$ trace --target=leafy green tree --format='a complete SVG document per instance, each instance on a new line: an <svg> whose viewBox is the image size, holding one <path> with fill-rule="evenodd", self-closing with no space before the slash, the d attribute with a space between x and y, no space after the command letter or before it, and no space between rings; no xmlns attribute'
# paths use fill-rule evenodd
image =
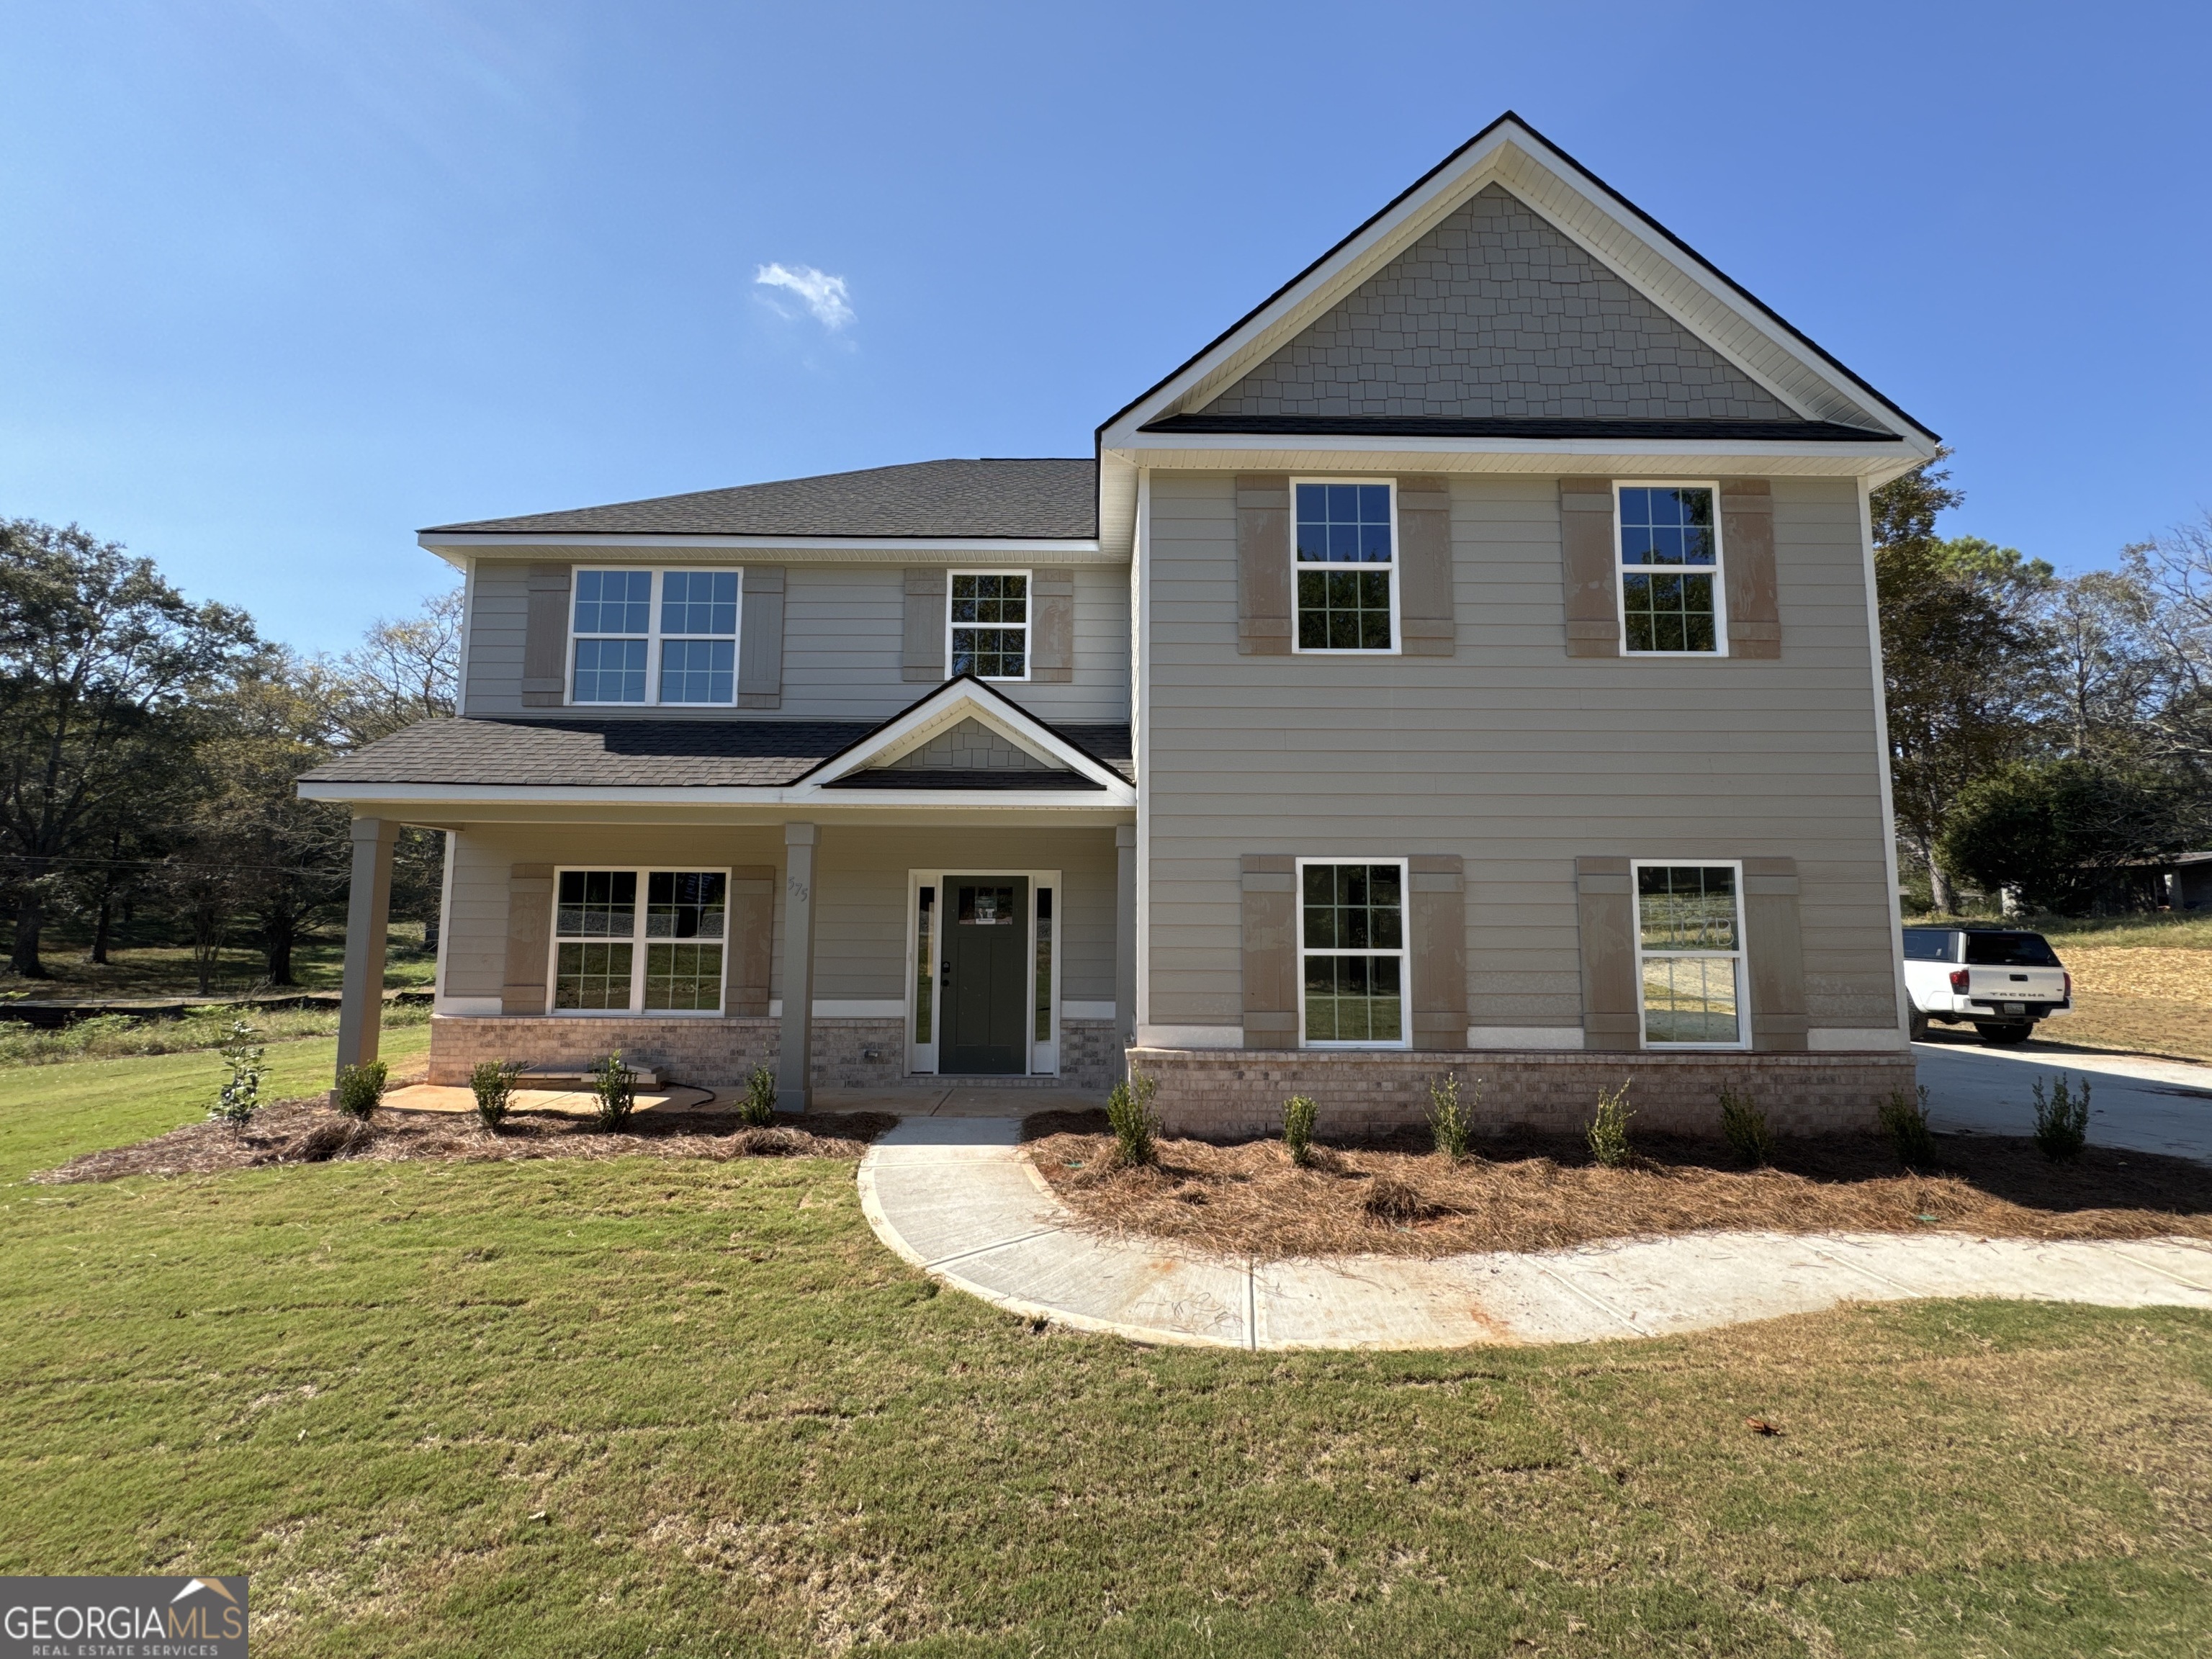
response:
<svg viewBox="0 0 2212 1659"><path fill-rule="evenodd" d="M0 845L15 915L9 967L20 975L46 977L40 947L50 911L65 900L72 860L113 848L121 836L172 812L173 785L197 737L198 703L257 652L258 642L245 613L217 604L194 605L158 574L152 562L81 530L21 520L0 523Z"/></svg>
<svg viewBox="0 0 2212 1659"><path fill-rule="evenodd" d="M1993 894L2014 888L2031 909L2081 915L2112 892L2115 876L2148 860L2183 850L2203 830L2195 791L2169 775L2069 758L2012 763L1965 787L1954 805L1936 852L1942 865Z"/></svg>

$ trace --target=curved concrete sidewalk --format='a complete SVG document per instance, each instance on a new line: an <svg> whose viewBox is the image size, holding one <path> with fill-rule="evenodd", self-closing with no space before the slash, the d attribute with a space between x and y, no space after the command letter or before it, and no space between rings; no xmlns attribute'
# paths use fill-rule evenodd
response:
<svg viewBox="0 0 2212 1659"><path fill-rule="evenodd" d="M1018 1148L1020 1121L1007 1117L906 1120L870 1148L857 1176L866 1216L885 1244L939 1279L1018 1315L1149 1342L1265 1349L1448 1347L1485 1343L1558 1342L1660 1335L1826 1308L1844 1301L1967 1296L2212 1309L2212 1245L2183 1239L2051 1243L1952 1235L1717 1233L1602 1244L1551 1253L1468 1255L1429 1261L1367 1256L1250 1263L1201 1255L1166 1241L1127 1242L1085 1233Z"/></svg>

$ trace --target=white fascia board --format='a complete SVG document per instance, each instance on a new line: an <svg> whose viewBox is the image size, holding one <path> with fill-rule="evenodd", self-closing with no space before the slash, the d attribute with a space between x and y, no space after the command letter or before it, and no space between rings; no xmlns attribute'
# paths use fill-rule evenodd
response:
<svg viewBox="0 0 2212 1659"><path fill-rule="evenodd" d="M321 801L453 806L507 805L595 805L849 808L882 813L908 808L988 812L996 810L1079 811L1102 809L1133 809L1136 788L1124 780L1096 791L1039 790L900 790L896 791L826 790L813 783L785 787L699 787L480 785L303 782L296 786L301 799Z"/></svg>
<svg viewBox="0 0 2212 1659"><path fill-rule="evenodd" d="M1150 467L1215 466L1211 456L1281 452L1299 455L1350 454L1366 456L1409 455L1426 459L1455 454L1534 457L1727 457L1732 464L1754 462L1763 458L1894 461L1910 447L1887 441L1757 441L1755 447L1717 451L1711 442L1698 440L1419 437L1401 435L1316 434L1308 441L1280 434L1139 433L1127 440L1123 452ZM1912 464L1932 456L1932 449L1911 454ZM1178 463L1178 452L1199 458Z"/></svg>
<svg viewBox="0 0 2212 1659"><path fill-rule="evenodd" d="M560 549L653 551L773 551L780 553L878 554L889 558L926 553L980 558L1011 554L1058 555L1072 559L1103 552L1098 538L860 538L618 534L545 533L422 533L417 545L448 558L449 551L507 550L520 552Z"/></svg>
<svg viewBox="0 0 2212 1659"><path fill-rule="evenodd" d="M1110 789L1129 787L1118 773L1088 757L1010 701L983 697L963 682L955 681L871 735L866 744L830 762L809 777L806 786L816 788L872 766L886 764L921 747L936 735L972 717L1037 760L1061 767ZM939 792L903 791L908 798Z"/></svg>

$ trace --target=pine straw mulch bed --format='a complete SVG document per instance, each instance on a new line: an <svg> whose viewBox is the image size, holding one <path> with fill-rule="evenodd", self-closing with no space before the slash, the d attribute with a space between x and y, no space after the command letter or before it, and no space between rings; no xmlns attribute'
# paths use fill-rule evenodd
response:
<svg viewBox="0 0 2212 1659"><path fill-rule="evenodd" d="M898 1120L885 1113L787 1116L765 1127L748 1127L732 1114L639 1115L623 1133L604 1133L591 1121L551 1114L518 1113L506 1120L496 1137L485 1132L472 1115L380 1110L368 1126L356 1125L317 1097L276 1103L260 1112L243 1136L216 1122L191 1123L140 1144L82 1155L32 1179L51 1184L109 1181L130 1176L204 1174L258 1167L349 1159L378 1162L422 1160L478 1162L563 1158L603 1159L636 1155L672 1158L821 1157L854 1159Z"/></svg>
<svg viewBox="0 0 2212 1659"><path fill-rule="evenodd" d="M1227 1256L1258 1259L1352 1254L1435 1257L1468 1252L1548 1250L1601 1240L1714 1231L1949 1232L2056 1240L2212 1235L2212 1171L2191 1160L2088 1146L2076 1161L2053 1164L2027 1139L1939 1135L1937 1167L1923 1174L1903 1170L1886 1138L1841 1136L1779 1143L1771 1168L1746 1170L1716 1142L1641 1135L1633 1168L1598 1167L1578 1141L1518 1134L1477 1143L1479 1154L1455 1166L1432 1152L1425 1128L1364 1142L1316 1146L1316 1167L1294 1168L1282 1141L1159 1140L1157 1166L1119 1169L1102 1114L1047 1114L1029 1120L1027 1152L1058 1194L1093 1231L1174 1239Z"/></svg>

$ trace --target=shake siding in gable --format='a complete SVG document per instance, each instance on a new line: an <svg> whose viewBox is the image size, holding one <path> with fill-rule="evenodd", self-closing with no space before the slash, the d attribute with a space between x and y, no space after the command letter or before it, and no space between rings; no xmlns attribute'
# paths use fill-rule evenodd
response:
<svg viewBox="0 0 2212 1659"><path fill-rule="evenodd" d="M1566 657L1557 482L1548 477L1459 477L1451 485L1458 653L1451 659L1237 655L1233 494L1228 476L1155 473L1152 480L1153 645L1148 722L1152 1024L1233 1026L1239 1022L1238 865L1244 854L1464 855L1471 1025L1579 1027L1581 1018L1574 860L1578 853L1686 859L1788 855L1799 860L1811 1025L1895 1027L1871 676L1855 486L1848 481L1776 481L1777 578L1787 646L1781 661L1581 659Z"/></svg>
<svg viewBox="0 0 2212 1659"><path fill-rule="evenodd" d="M899 567L813 565L787 563L781 703L774 710L648 708L654 718L880 720L899 712L929 690L902 678L903 577ZM1128 718L1128 574L1126 566L1074 566L1073 675L1068 682L1007 684L1007 695L1048 720L1109 723ZM521 698L527 563L486 560L477 566L466 713L494 718L550 711L525 708ZM593 708L592 717L621 716L622 709Z"/></svg>

